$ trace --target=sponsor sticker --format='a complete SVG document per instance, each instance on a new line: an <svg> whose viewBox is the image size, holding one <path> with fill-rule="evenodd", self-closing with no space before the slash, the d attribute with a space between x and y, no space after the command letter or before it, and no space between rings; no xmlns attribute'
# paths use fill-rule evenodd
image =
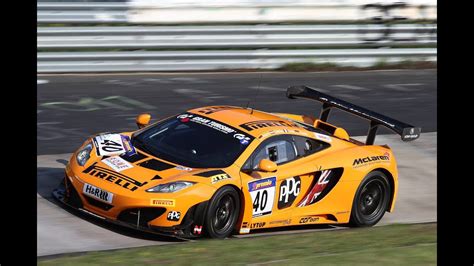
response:
<svg viewBox="0 0 474 266"><path fill-rule="evenodd" d="M319 217L304 217L302 218L301 218L299 222L300 224L313 223L319 221Z"/></svg>
<svg viewBox="0 0 474 266"><path fill-rule="evenodd" d="M227 179L230 179L231 177L225 173L221 174L219 174L212 176L211 177L211 183L213 184L220 181Z"/></svg>
<svg viewBox="0 0 474 266"><path fill-rule="evenodd" d="M105 167L97 166L97 162L95 162L83 171L83 173L92 176L96 177L124 188L129 190L134 191L140 187L141 187L149 182L141 182L118 172L115 172Z"/></svg>
<svg viewBox="0 0 474 266"><path fill-rule="evenodd" d="M265 226L266 222L257 222L259 223L255 223L251 224L251 229L263 228Z"/></svg>
<svg viewBox="0 0 474 266"><path fill-rule="evenodd" d="M248 145L250 141L250 137L248 137L243 134L237 133L236 135L235 133L233 137L239 140L242 145Z"/></svg>
<svg viewBox="0 0 474 266"><path fill-rule="evenodd" d="M323 134L315 133L315 137L319 140L321 140L327 142L332 142L332 141L331 137Z"/></svg>
<svg viewBox="0 0 474 266"><path fill-rule="evenodd" d="M250 232L250 228L241 228L239 232L242 234L245 234Z"/></svg>
<svg viewBox="0 0 474 266"><path fill-rule="evenodd" d="M281 183L280 188L280 193L278 203L278 209L282 209L285 208L290 207L296 198L299 194L301 189L301 181L300 177L296 176L298 177L293 177L286 179Z"/></svg>
<svg viewBox="0 0 474 266"><path fill-rule="evenodd" d="M170 211L167 216L167 220L172 221L179 221L181 213L178 211Z"/></svg>
<svg viewBox="0 0 474 266"><path fill-rule="evenodd" d="M204 125L227 134L236 132L235 130L227 126L212 120L205 118L197 116L193 116L190 121Z"/></svg>
<svg viewBox="0 0 474 266"><path fill-rule="evenodd" d="M253 205L253 217L257 217L270 214L272 213L273 206L274 202L275 194L276 176L256 181L250 182L248 184L249 191L252 199Z"/></svg>
<svg viewBox="0 0 474 266"><path fill-rule="evenodd" d="M190 121L190 118L194 117L192 116L194 115L187 114L184 114L180 115L176 118L180 119L181 122L185 123Z"/></svg>
<svg viewBox="0 0 474 266"><path fill-rule="evenodd" d="M204 226L195 225L193 232L194 234L199 235L202 233L202 227Z"/></svg>
<svg viewBox="0 0 474 266"><path fill-rule="evenodd" d="M261 128L270 127L297 127L299 126L295 124L287 121L269 120L261 120L259 121L254 121L242 124L239 126L249 131L250 131Z"/></svg>
<svg viewBox="0 0 474 266"><path fill-rule="evenodd" d="M122 136L119 134L103 134L105 135L100 135L93 138L94 146L95 144L97 154L100 156L105 156L105 155L109 156L121 154L125 152L126 151L122 141Z"/></svg>
<svg viewBox="0 0 474 266"><path fill-rule="evenodd" d="M120 172L124 170L129 169L133 167L133 165L128 162L120 157L118 156L113 156L102 160L102 162L106 164L110 167L117 172Z"/></svg>
<svg viewBox="0 0 474 266"><path fill-rule="evenodd" d="M283 220L278 220L272 221L269 223L270 225L275 224L280 224L287 225L291 223L291 219L287 219Z"/></svg>
<svg viewBox="0 0 474 266"><path fill-rule="evenodd" d="M108 203L112 203L114 194L110 192L104 190L100 188L94 186L87 183L85 183L83 187L83 193L87 195L97 199Z"/></svg>
<svg viewBox="0 0 474 266"><path fill-rule="evenodd" d="M155 206L173 207L175 207L175 200L173 199L150 199L150 205Z"/></svg>
<svg viewBox="0 0 474 266"><path fill-rule="evenodd" d="M121 135L122 141L125 151L125 152L127 156L131 156L137 153L134 147L131 142L130 137L128 136Z"/></svg>
<svg viewBox="0 0 474 266"><path fill-rule="evenodd" d="M191 171L194 169L187 167L178 165L178 166L175 167L175 169L187 171Z"/></svg>

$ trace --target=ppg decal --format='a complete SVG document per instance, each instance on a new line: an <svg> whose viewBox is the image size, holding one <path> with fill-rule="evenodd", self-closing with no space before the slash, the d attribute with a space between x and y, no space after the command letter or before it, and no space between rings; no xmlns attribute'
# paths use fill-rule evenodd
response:
<svg viewBox="0 0 474 266"><path fill-rule="evenodd" d="M292 177L283 181L282 182L280 188L280 192L278 204L278 209L282 209L285 208L290 207L296 198L299 194L301 189L301 181L300 177L296 176L298 177Z"/></svg>
<svg viewBox="0 0 474 266"><path fill-rule="evenodd" d="M181 213L177 211L170 211L167 216L167 220L172 221L179 221Z"/></svg>

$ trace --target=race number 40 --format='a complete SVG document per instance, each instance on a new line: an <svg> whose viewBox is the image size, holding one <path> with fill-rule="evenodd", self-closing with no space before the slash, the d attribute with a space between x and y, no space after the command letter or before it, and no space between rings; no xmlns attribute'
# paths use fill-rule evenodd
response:
<svg viewBox="0 0 474 266"><path fill-rule="evenodd" d="M256 217L271 214L272 212L275 195L275 191L276 177L272 177L248 183L249 187L249 191L252 199L253 205L253 217Z"/></svg>
<svg viewBox="0 0 474 266"><path fill-rule="evenodd" d="M95 137L94 139L94 143L97 149L97 152L99 156L110 155L117 155L125 152L125 149L123 144L121 135L119 134L107 134L105 135L100 135Z"/></svg>

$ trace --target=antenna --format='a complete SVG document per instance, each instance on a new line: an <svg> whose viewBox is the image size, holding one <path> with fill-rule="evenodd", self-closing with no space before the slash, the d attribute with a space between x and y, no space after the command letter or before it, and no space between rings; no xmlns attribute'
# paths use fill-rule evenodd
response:
<svg viewBox="0 0 474 266"><path fill-rule="evenodd" d="M256 93L254 98L253 101L255 102L257 97L258 97L260 91L260 87L263 74L264 73L260 73L260 75L257 88L257 93ZM250 99L247 103L246 108L246 110L249 106L250 102ZM251 108L251 113L249 114L253 114L253 108Z"/></svg>

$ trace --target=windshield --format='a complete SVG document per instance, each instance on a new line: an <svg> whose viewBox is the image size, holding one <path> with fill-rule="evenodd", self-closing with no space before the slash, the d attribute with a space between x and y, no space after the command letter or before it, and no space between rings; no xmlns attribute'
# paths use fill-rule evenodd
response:
<svg viewBox="0 0 474 266"><path fill-rule="evenodd" d="M230 166L246 148L254 138L234 128L217 121L194 114L186 113L165 120L139 133L132 138L132 142L134 146L159 158L181 165L194 168L222 168Z"/></svg>

